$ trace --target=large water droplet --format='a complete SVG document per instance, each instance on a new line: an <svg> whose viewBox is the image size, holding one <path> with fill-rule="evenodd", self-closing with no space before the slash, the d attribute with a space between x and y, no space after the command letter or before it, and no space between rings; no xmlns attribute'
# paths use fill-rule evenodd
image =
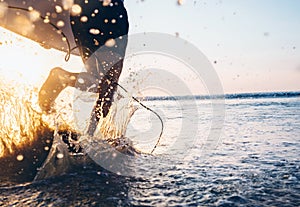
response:
<svg viewBox="0 0 300 207"><path fill-rule="evenodd" d="M24 156L20 154L21 155L19 155L15 158L19 161L23 161L24 157Z"/></svg>
<svg viewBox="0 0 300 207"><path fill-rule="evenodd" d="M80 5L76 4L74 4L71 9L71 15L74 16L80 15L80 14L82 11L82 9Z"/></svg>
<svg viewBox="0 0 300 207"><path fill-rule="evenodd" d="M55 7L56 13L61 13L62 11L63 10L61 6L57 5Z"/></svg>
<svg viewBox="0 0 300 207"><path fill-rule="evenodd" d="M86 16L82 16L80 19L81 22L87 22L88 21L88 17Z"/></svg>
<svg viewBox="0 0 300 207"><path fill-rule="evenodd" d="M110 39L106 41L105 46L110 47L111 47L115 46L116 42L114 39Z"/></svg>
<svg viewBox="0 0 300 207"><path fill-rule="evenodd" d="M89 31L90 33L96 35L100 34L100 30L99 29L91 28Z"/></svg>
<svg viewBox="0 0 300 207"><path fill-rule="evenodd" d="M64 27L65 24L64 21L61 20L57 22L57 27Z"/></svg>

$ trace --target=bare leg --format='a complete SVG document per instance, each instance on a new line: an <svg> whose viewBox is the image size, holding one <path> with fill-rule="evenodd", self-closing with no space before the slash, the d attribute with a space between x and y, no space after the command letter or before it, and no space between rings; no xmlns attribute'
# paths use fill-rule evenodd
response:
<svg viewBox="0 0 300 207"><path fill-rule="evenodd" d="M83 91L87 91L96 93L98 88L97 83L99 82L96 77L86 72L78 73L72 73L62 69L62 68L57 67L52 69L47 79L40 89L39 94L39 103L40 107L43 111L47 113L51 112L51 108L55 100L61 92L63 90L68 86L77 88Z"/></svg>
<svg viewBox="0 0 300 207"><path fill-rule="evenodd" d="M49 113L53 104L53 103L62 90L66 88L68 86L74 86L77 79L78 73L71 73L66 71L61 68L57 67L52 69L47 79L43 85L42 86L39 92L39 105L43 112Z"/></svg>
<svg viewBox="0 0 300 207"><path fill-rule="evenodd" d="M79 73L73 73L66 71L59 67L52 69L47 79L40 89L39 96L39 104L42 110L47 113L51 112L51 108L55 100L61 92L63 90L68 86L77 88L83 91L87 91L96 93L100 94L99 95L95 105L91 116L88 130L88 134L92 137L96 129L98 123L101 117L106 117L113 101L113 95L117 88L117 83L122 70L123 64L123 60L120 60L106 72L104 71L107 75L104 75L99 79L90 73L85 72Z"/></svg>
<svg viewBox="0 0 300 207"><path fill-rule="evenodd" d="M118 80L122 70L123 64L123 60L118 61L113 67L112 66L106 76L103 77L100 82L98 87L98 91L99 95L93 110L91 116L90 122L88 130L88 135L93 136L99 121L101 117L106 117L113 101L114 92L116 91L117 87Z"/></svg>

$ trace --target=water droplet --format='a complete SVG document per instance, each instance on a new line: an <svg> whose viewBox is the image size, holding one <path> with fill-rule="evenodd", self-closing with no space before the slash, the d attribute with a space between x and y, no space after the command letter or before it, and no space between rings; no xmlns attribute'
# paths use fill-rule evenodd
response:
<svg viewBox="0 0 300 207"><path fill-rule="evenodd" d="M85 81L81 78L79 78L78 81L80 84L84 84Z"/></svg>
<svg viewBox="0 0 300 207"><path fill-rule="evenodd" d="M59 159L61 159L65 156L61 153L58 153L56 157Z"/></svg>
<svg viewBox="0 0 300 207"><path fill-rule="evenodd" d="M110 39L106 41L105 46L110 47L111 47L115 46L116 42L114 39Z"/></svg>
<svg viewBox="0 0 300 207"><path fill-rule="evenodd" d="M44 19L44 23L50 23L50 21L48 17L47 17Z"/></svg>
<svg viewBox="0 0 300 207"><path fill-rule="evenodd" d="M94 45L98 46L99 44L99 43L97 39L93 39L94 43Z"/></svg>
<svg viewBox="0 0 300 207"><path fill-rule="evenodd" d="M64 27L65 23L64 25L64 21L61 20L57 22L57 27Z"/></svg>
<svg viewBox="0 0 300 207"><path fill-rule="evenodd" d="M100 34L100 30L99 29L91 28L89 31L90 33L96 35Z"/></svg>
<svg viewBox="0 0 300 207"><path fill-rule="evenodd" d="M80 15L80 14L82 11L82 9L80 5L76 4L74 4L71 9L71 15L74 16Z"/></svg>
<svg viewBox="0 0 300 207"><path fill-rule="evenodd" d="M61 6L57 5L55 7L56 13L61 13L62 11L63 10Z"/></svg>
<svg viewBox="0 0 300 207"><path fill-rule="evenodd" d="M23 161L24 157L23 155L18 155L16 159L19 161Z"/></svg>
<svg viewBox="0 0 300 207"><path fill-rule="evenodd" d="M88 21L88 17L86 16L82 16L80 19L81 22L87 22Z"/></svg>

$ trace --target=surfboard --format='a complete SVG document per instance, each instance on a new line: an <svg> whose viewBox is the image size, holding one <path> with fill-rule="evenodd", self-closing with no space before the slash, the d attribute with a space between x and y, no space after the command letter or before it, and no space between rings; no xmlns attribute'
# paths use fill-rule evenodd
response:
<svg viewBox="0 0 300 207"><path fill-rule="evenodd" d="M0 26L39 43L46 48L53 48L62 51L67 52L76 46L71 27L70 20L70 10L72 6L68 0L26 0L22 1L18 0L5 0L0 3ZM78 51L74 50L71 54L79 55Z"/></svg>

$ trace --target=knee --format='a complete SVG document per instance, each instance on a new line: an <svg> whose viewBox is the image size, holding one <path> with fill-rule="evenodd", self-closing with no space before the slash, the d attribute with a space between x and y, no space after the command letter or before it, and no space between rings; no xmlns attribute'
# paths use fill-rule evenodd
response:
<svg viewBox="0 0 300 207"><path fill-rule="evenodd" d="M51 76L55 76L63 73L66 72L65 70L59 67L54 67L56 68L51 69L50 74Z"/></svg>
<svg viewBox="0 0 300 207"><path fill-rule="evenodd" d="M55 78L56 81L60 81L62 78L59 77L63 77L65 72L67 72L62 69L63 68L58 67L54 67L56 68L51 69L49 76L52 76L50 77Z"/></svg>
<svg viewBox="0 0 300 207"><path fill-rule="evenodd" d="M65 84L71 81L70 78L70 77L72 73L69 72L59 67L57 67L53 68L50 72L50 76L52 76L56 81L60 83Z"/></svg>
<svg viewBox="0 0 300 207"><path fill-rule="evenodd" d="M61 76L63 77L70 74L70 72L66 71L63 69L59 67L57 67L53 68L50 72L50 76L54 76L58 78Z"/></svg>

